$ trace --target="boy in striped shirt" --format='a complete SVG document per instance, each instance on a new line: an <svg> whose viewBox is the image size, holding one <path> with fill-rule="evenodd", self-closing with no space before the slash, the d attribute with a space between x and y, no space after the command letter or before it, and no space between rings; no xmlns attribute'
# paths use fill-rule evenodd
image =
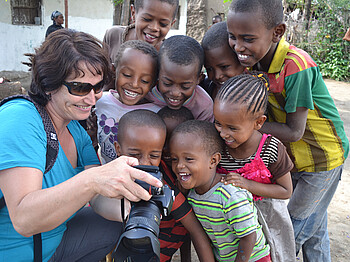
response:
<svg viewBox="0 0 350 262"><path fill-rule="evenodd" d="M222 141L213 124L208 122L197 120L191 120L183 123L176 127L172 134L170 141L170 148L172 160L172 168L181 184L183 188L190 189L188 196L188 201L191 205L197 217L210 239L214 247L213 251L217 261L271 261L270 254L270 250L257 217L256 208L254 207L252 195L246 190L230 185L226 185L220 182L222 176L216 172L216 168L220 161L222 148Z"/></svg>

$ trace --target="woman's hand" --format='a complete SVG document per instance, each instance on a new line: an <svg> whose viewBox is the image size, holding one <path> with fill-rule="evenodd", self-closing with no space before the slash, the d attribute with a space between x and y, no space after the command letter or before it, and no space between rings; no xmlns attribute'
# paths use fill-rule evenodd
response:
<svg viewBox="0 0 350 262"><path fill-rule="evenodd" d="M134 181L137 179L144 181L151 185L158 187L162 187L162 182L146 172L132 167L133 166L138 165L138 160L134 158L122 156L102 166L86 170L91 173L89 174L94 176L92 184L95 193L111 198L118 198L120 199L124 197L133 202L136 202L142 200L148 201L151 197L149 193Z"/></svg>

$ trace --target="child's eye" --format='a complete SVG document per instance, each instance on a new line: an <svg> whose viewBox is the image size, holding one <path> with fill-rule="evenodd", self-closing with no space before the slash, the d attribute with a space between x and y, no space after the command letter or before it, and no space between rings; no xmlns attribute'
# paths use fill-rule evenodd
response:
<svg viewBox="0 0 350 262"><path fill-rule="evenodd" d="M185 160L188 162L195 160L194 159L190 157L186 157Z"/></svg>
<svg viewBox="0 0 350 262"><path fill-rule="evenodd" d="M209 72L211 72L213 69L210 67L206 67L206 71Z"/></svg>
<svg viewBox="0 0 350 262"><path fill-rule="evenodd" d="M132 76L131 75L124 73L122 73L123 76L128 78Z"/></svg>
<svg viewBox="0 0 350 262"><path fill-rule="evenodd" d="M191 89L191 86L182 86L182 89L187 90Z"/></svg>
<svg viewBox="0 0 350 262"><path fill-rule="evenodd" d="M153 159L159 159L160 157L160 155L150 155L150 158Z"/></svg>
<svg viewBox="0 0 350 262"><path fill-rule="evenodd" d="M249 38L244 38L244 41L248 43L252 43L254 40L255 39Z"/></svg>
<svg viewBox="0 0 350 262"><path fill-rule="evenodd" d="M152 20L148 18L144 18L142 19L146 22L150 22Z"/></svg>
<svg viewBox="0 0 350 262"><path fill-rule="evenodd" d="M226 70L231 66L228 65L224 65L220 67L224 70Z"/></svg>
<svg viewBox="0 0 350 262"><path fill-rule="evenodd" d="M160 26L163 27L167 27L168 25L169 24L161 23L160 22Z"/></svg>
<svg viewBox="0 0 350 262"><path fill-rule="evenodd" d="M149 84L149 81L143 80L140 81L144 84Z"/></svg>
<svg viewBox="0 0 350 262"><path fill-rule="evenodd" d="M214 126L215 125L219 127L221 127L221 124L219 122L215 120L214 122Z"/></svg>
<svg viewBox="0 0 350 262"><path fill-rule="evenodd" d="M230 34L229 33L229 38L233 40L236 40L236 37L234 35Z"/></svg>
<svg viewBox="0 0 350 262"><path fill-rule="evenodd" d="M136 158L139 158L140 156L140 154L136 153L129 153L128 156Z"/></svg>
<svg viewBox="0 0 350 262"><path fill-rule="evenodd" d="M236 131L237 129L233 127L229 127L230 131Z"/></svg>
<svg viewBox="0 0 350 262"><path fill-rule="evenodd" d="M163 85L167 87L170 87L172 84L171 83L163 82Z"/></svg>
<svg viewBox="0 0 350 262"><path fill-rule="evenodd" d="M177 162L179 160L177 158L173 157L171 159L172 162Z"/></svg>

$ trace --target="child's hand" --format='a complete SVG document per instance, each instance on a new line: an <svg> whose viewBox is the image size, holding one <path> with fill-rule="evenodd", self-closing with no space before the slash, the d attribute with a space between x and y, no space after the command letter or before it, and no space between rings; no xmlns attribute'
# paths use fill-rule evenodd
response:
<svg viewBox="0 0 350 262"><path fill-rule="evenodd" d="M234 186L236 186L244 189L248 189L249 180L243 177L239 174L238 173L230 172L221 178L221 182L225 184L225 185L230 184L231 184Z"/></svg>

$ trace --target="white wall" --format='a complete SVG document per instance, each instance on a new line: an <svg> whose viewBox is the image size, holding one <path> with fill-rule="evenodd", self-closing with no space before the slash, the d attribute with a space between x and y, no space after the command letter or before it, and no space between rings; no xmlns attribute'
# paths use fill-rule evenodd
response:
<svg viewBox="0 0 350 262"><path fill-rule="evenodd" d="M6 1L1 0L0 3L0 71L27 71L28 67L20 63L27 60L23 53L34 53L34 48L39 47L44 40L47 27L52 24L51 15L52 11L58 10L64 14L64 0L42 0L42 25L12 25L11 18L11 11L10 0ZM74 29L92 34L101 40L107 28L112 27L113 17L113 5L111 0L68 0L68 27Z"/></svg>
<svg viewBox="0 0 350 262"><path fill-rule="evenodd" d="M167 38L174 35L186 35L187 14L187 0L179 0L180 12L180 18L179 25L179 29L171 29L167 35L166 38Z"/></svg>

